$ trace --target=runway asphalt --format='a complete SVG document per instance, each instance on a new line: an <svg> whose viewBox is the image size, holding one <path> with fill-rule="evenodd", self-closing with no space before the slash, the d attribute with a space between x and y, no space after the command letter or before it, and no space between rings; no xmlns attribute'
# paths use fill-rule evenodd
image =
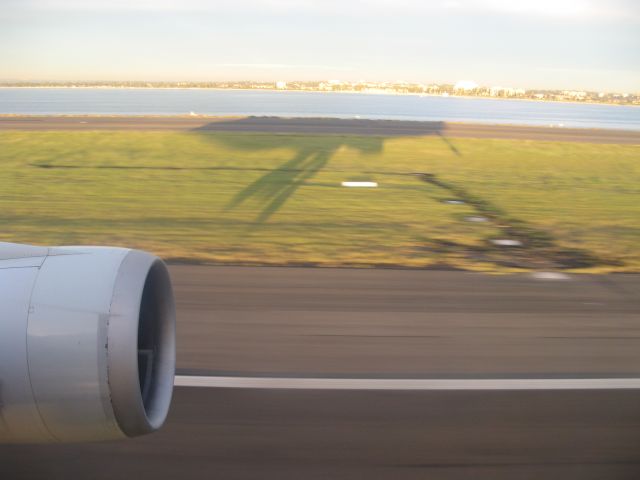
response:
<svg viewBox="0 0 640 480"><path fill-rule="evenodd" d="M565 280L542 280L527 275L495 276L449 271L377 270L227 267L171 265L178 310L178 366L181 374L254 376L388 378L598 378L640 376L640 275L575 276ZM436 392L203 388L178 387L166 428L148 437L106 444L0 447L0 478L25 479L114 478L193 479L618 479L640 479L640 390L510 391L440 391Z"/></svg>
<svg viewBox="0 0 640 480"><path fill-rule="evenodd" d="M626 144L640 144L640 131L622 130L569 128L432 122L385 120L317 118L241 117L121 116L36 116L0 115L0 130L140 130L163 131L205 131L288 133L359 135L398 136L412 136L435 135L457 138L478 138L519 139L549 141L573 141L597 143Z"/></svg>
<svg viewBox="0 0 640 480"><path fill-rule="evenodd" d="M286 480L345 479L403 479L580 480L637 480L640 476L640 392L448 392L428 393L202 389L178 388L169 421L159 433L131 440L103 444L0 447L0 476L7 479L105 479L261 479Z"/></svg>
<svg viewBox="0 0 640 480"><path fill-rule="evenodd" d="M190 374L291 375L410 378L507 376L549 377L553 376L634 375L640 373L640 275L574 276L567 280L540 280L528 275L487 275L467 272L365 269L332 269L174 265L170 270L174 282L178 311L178 369Z"/></svg>

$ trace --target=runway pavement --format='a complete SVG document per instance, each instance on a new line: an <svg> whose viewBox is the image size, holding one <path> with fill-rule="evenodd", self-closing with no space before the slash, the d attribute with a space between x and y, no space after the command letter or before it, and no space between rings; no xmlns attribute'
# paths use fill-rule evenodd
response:
<svg viewBox="0 0 640 480"><path fill-rule="evenodd" d="M250 132L358 135L405 136L439 135L456 138L485 138L554 141L571 141L619 144L640 144L640 131L599 129L478 124L413 121L318 118L243 117L119 116L36 116L0 115L0 130L148 130L153 131Z"/></svg>
<svg viewBox="0 0 640 480"><path fill-rule="evenodd" d="M354 392L210 389L177 389L172 411L165 429L150 436L121 442L64 446L0 446L0 477L10 479L130 479L305 479L492 479L635 480L640 477L640 392L447 392L427 393L405 392Z"/></svg>
<svg viewBox="0 0 640 480"><path fill-rule="evenodd" d="M449 271L219 267L175 265L170 268L175 286L178 311L178 366L181 374L381 379L592 378L640 377L640 275L578 276L563 280L542 280L527 275L495 276ZM191 479L209 478L240 479L640 479L640 390L401 391L261 388L178 388L167 425L157 434L124 442L63 446L0 446L0 477L20 479L116 478Z"/></svg>
<svg viewBox="0 0 640 480"><path fill-rule="evenodd" d="M633 375L640 373L640 275L574 276L567 280L540 280L528 275L487 275L467 272L365 269L330 269L259 267L217 267L177 265L171 267L178 307L178 366L181 372L194 374L291 375L410 378L508 376L546 377L551 376Z"/></svg>

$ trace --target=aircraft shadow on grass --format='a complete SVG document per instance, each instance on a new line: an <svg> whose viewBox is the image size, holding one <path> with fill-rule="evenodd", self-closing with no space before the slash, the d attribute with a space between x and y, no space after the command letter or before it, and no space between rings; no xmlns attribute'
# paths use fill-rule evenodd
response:
<svg viewBox="0 0 640 480"><path fill-rule="evenodd" d="M283 134L276 145L269 136L254 136L249 140L243 136L216 137L216 141L220 141L238 150L265 150L284 147L294 150L294 155L274 169L257 166L250 168L223 166L203 166L193 167L177 165L166 166L144 165L96 165L92 166L52 163L32 163L33 167L47 169L102 169L125 170L238 170L267 171L264 175L239 191L228 204L226 209L234 209L250 199L259 200L263 205L256 219L256 223L264 223L285 204L297 189L323 169L338 150L344 147L354 149L364 153L376 153L382 151L386 139L395 137L438 136L457 157L462 154L445 135L446 124L442 122L427 122L384 120L307 118L254 117L215 120L190 131L197 133L220 132L264 133ZM303 145L295 135L322 135L321 140L315 146Z"/></svg>
<svg viewBox="0 0 640 480"><path fill-rule="evenodd" d="M235 195L226 206L228 210L234 209L250 199L257 200L263 205L256 218L256 223L264 223L283 206L296 191L325 167L336 152L344 147L371 154L381 152L386 138L396 136L440 136L455 155L461 155L453 144L442 134L446 125L442 122L406 122L375 120L346 120L315 118L299 118L291 119L271 117L249 117L239 119L215 121L193 130L200 133L213 132L253 132L258 133L323 135L322 141L313 146L301 142L294 136L283 135L275 145L272 138L265 136L263 141L258 137L253 137L250 142L241 136L217 137L215 141L220 141L235 149L262 150L277 148L288 148L294 150L294 156L248 185Z"/></svg>

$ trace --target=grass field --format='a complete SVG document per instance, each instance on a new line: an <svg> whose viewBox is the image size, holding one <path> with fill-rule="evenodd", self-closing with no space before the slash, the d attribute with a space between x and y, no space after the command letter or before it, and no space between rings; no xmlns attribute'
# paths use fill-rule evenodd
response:
<svg viewBox="0 0 640 480"><path fill-rule="evenodd" d="M39 244L113 244L147 249L171 260L245 264L286 264L338 266L446 266L486 271L556 268L589 272L640 271L640 146L629 146L476 139L448 139L439 135L427 137L371 137L256 134L136 132L0 132L0 223L3 240ZM376 189L352 189L339 186L344 180L373 180L381 185ZM522 247L493 246L491 239L516 239ZM465 202L454 206L443 201L456 198ZM468 221L472 216L486 218L484 222Z"/></svg>

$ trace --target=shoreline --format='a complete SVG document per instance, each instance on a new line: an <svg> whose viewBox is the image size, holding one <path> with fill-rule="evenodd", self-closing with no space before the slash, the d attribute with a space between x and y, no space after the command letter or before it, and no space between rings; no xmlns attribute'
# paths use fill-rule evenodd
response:
<svg viewBox="0 0 640 480"><path fill-rule="evenodd" d="M332 94L366 95L377 96L402 96L431 97L447 99L467 99L513 101L539 103L578 105L598 105L620 107L633 107L640 108L640 104L625 104L606 102L556 100L510 97L472 96L473 95L418 93L392 92L367 92L353 90L347 91L298 90L270 88L229 88L207 87L145 87L125 86L121 87L115 86L8 86L0 85L0 89L25 89L92 90L201 90L247 92L295 93Z"/></svg>

